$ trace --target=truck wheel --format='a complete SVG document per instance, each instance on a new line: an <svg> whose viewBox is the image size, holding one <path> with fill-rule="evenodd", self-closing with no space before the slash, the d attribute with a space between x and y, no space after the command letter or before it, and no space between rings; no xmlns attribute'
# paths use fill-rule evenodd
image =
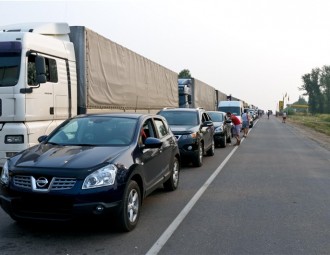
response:
<svg viewBox="0 0 330 255"><path fill-rule="evenodd" d="M194 159L193 160L193 164L195 167L199 167L202 166L203 162L203 156L204 152L203 151L203 147L201 143L198 145L198 149L196 153L195 151Z"/></svg>
<svg viewBox="0 0 330 255"><path fill-rule="evenodd" d="M212 141L211 148L207 151L207 155L209 156L213 156L215 152L215 146L214 139L212 139Z"/></svg>
<svg viewBox="0 0 330 255"><path fill-rule="evenodd" d="M122 230L127 232L133 230L136 226L138 222L140 214L141 198L141 194L140 189L137 183L133 180L130 180L125 190L123 200L120 207L119 211L120 227Z"/></svg>
<svg viewBox="0 0 330 255"><path fill-rule="evenodd" d="M176 189L177 189L179 183L179 179L180 165L178 160L176 156L174 159L174 160L171 173L171 177L164 183L164 186L165 190L169 191L173 191Z"/></svg>

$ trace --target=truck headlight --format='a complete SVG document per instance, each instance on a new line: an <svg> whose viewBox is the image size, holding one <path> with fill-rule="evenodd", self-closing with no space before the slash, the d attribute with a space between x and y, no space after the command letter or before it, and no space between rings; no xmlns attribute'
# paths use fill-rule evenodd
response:
<svg viewBox="0 0 330 255"><path fill-rule="evenodd" d="M9 184L9 176L8 165L7 161L6 161L2 169L1 176L1 182L7 185Z"/></svg>
<svg viewBox="0 0 330 255"><path fill-rule="evenodd" d="M86 177L83 184L82 189L88 189L97 188L105 186L109 186L114 184L117 172L117 168L114 164L110 164L98 170L97 170Z"/></svg>
<svg viewBox="0 0 330 255"><path fill-rule="evenodd" d="M24 142L24 136L22 135L6 135L5 138L5 144L23 144Z"/></svg>

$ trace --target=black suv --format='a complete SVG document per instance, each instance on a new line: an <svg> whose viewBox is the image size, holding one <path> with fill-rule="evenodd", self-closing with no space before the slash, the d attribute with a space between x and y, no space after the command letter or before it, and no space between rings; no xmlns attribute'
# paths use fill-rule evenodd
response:
<svg viewBox="0 0 330 255"><path fill-rule="evenodd" d="M192 161L193 165L198 167L202 165L203 161L203 157L205 153L210 156L214 156L214 141L213 137L214 133L214 126L212 121L210 117L204 109L200 108L174 108L168 109L166 108L162 110L157 114L164 116L169 124L172 131L177 139L181 156Z"/></svg>
<svg viewBox="0 0 330 255"><path fill-rule="evenodd" d="M78 116L66 121L57 128L48 136L39 137L40 144L19 153L5 162L0 178L0 205L14 220L21 221L34 220L67 221L84 216L89 221L93 217L104 217L102 221L107 222L107 217L118 216L116 222L125 231L133 230L138 222L143 199L163 184L164 189L171 191L177 189L179 183L180 159L178 146L175 138L165 120L163 116L123 113L95 114Z"/></svg>

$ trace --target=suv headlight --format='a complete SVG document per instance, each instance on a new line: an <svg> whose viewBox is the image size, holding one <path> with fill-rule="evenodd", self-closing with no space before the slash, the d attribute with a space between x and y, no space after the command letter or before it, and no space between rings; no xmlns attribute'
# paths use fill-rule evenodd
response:
<svg viewBox="0 0 330 255"><path fill-rule="evenodd" d="M216 133L220 133L224 131L223 130L222 126L220 126L216 128L215 131Z"/></svg>
<svg viewBox="0 0 330 255"><path fill-rule="evenodd" d="M83 184L82 189L88 189L97 188L105 186L109 186L114 184L117 172L117 168L114 164L110 164L98 170L97 170L86 177Z"/></svg>
<svg viewBox="0 0 330 255"><path fill-rule="evenodd" d="M184 135L183 134L181 138L184 139L194 138L193 139L197 138L197 132L195 132L193 133Z"/></svg>
<svg viewBox="0 0 330 255"><path fill-rule="evenodd" d="M9 176L8 165L8 161L6 161L3 167L1 174L1 182L7 185L8 185L9 181Z"/></svg>

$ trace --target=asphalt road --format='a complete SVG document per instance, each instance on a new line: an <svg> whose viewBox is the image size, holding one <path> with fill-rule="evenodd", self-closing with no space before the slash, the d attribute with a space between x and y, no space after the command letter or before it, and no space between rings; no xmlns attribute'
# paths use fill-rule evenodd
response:
<svg viewBox="0 0 330 255"><path fill-rule="evenodd" d="M215 157L206 157L201 168L184 167L181 172L180 188L174 192L165 192L160 188L144 201L141 218L138 227L130 233L121 233L102 222L82 222L78 224L64 224L48 225L44 224L18 225L0 209L0 254L35 254L148 254L294 254L330 254L330 189L330 152L321 147L315 142L298 133L290 125L282 123L274 117L260 119L239 147L230 146L216 149Z"/></svg>

